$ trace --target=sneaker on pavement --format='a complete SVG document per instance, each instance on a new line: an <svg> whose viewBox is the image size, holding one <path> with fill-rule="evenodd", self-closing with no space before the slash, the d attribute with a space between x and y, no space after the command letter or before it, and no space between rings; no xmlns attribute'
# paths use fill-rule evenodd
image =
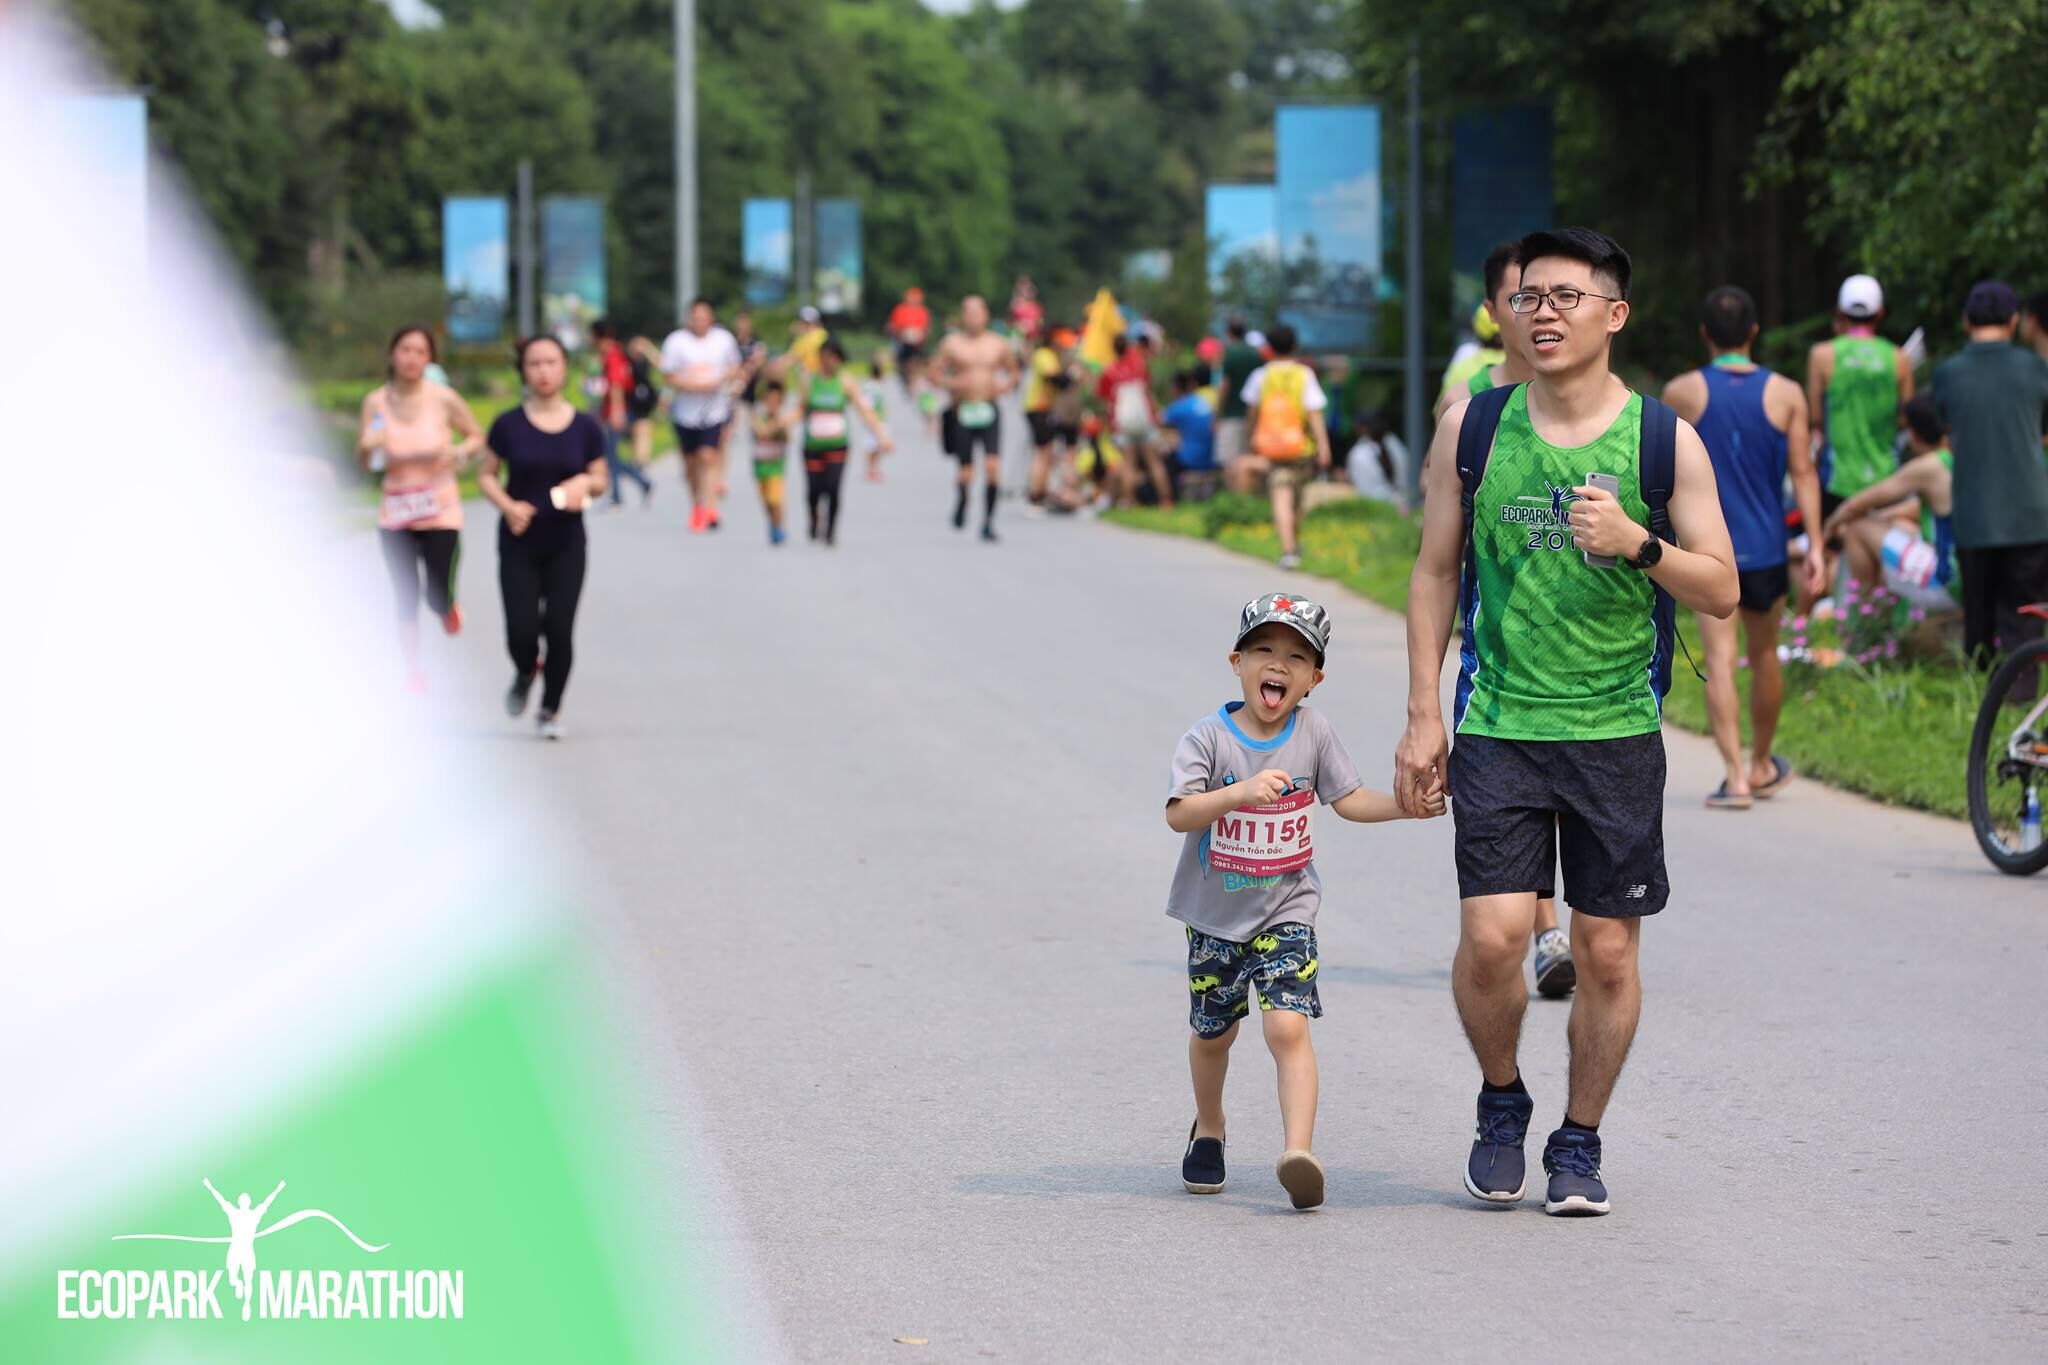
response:
<svg viewBox="0 0 2048 1365"><path fill-rule="evenodd" d="M1573 1216L1604 1215L1610 1211L1609 1195L1600 1175L1601 1142L1598 1134L1578 1129L1559 1128L1548 1137L1543 1156L1543 1165L1549 1176L1545 1212L1552 1215Z"/></svg>
<svg viewBox="0 0 2048 1365"><path fill-rule="evenodd" d="M769 532L769 540L771 545L779 546L786 542L786 532L780 527L770 527Z"/></svg>
<svg viewBox="0 0 2048 1365"><path fill-rule="evenodd" d="M547 741L559 741L563 736L563 730L554 711L542 710L537 713L537 733L540 738Z"/></svg>
<svg viewBox="0 0 2048 1365"><path fill-rule="evenodd" d="M689 530L694 533L701 532L705 529L707 509L701 505L692 506L689 522Z"/></svg>
<svg viewBox="0 0 2048 1365"><path fill-rule="evenodd" d="M1196 1194L1214 1194L1222 1191L1225 1183L1224 1141L1220 1138L1195 1138L1195 1127L1191 1125L1189 1142L1182 1164L1183 1183L1188 1192Z"/></svg>
<svg viewBox="0 0 2048 1365"><path fill-rule="evenodd" d="M1561 929L1551 928L1539 935L1536 941L1533 959L1536 984L1539 994L1547 998L1561 998L1570 994L1576 986L1576 972L1568 939Z"/></svg>
<svg viewBox="0 0 2048 1365"><path fill-rule="evenodd" d="M506 713L510 717L516 718L524 713L536 675L532 673L517 674L513 683L506 693L504 701Z"/></svg>
<svg viewBox="0 0 2048 1365"><path fill-rule="evenodd" d="M985 524L980 533L980 539L985 542L990 543L994 543L998 541L998 536L993 529L992 525Z"/></svg>
<svg viewBox="0 0 2048 1365"><path fill-rule="evenodd" d="M451 604L448 610L440 616L440 620L446 635L453 636L459 634L462 628L463 618L459 605Z"/></svg>
<svg viewBox="0 0 2048 1365"><path fill-rule="evenodd" d="M1478 1098L1476 1134L1463 1180L1469 1193L1485 1202L1512 1203L1522 1200L1526 1189L1526 1160L1523 1148L1534 1101L1525 1093L1481 1092Z"/></svg>
<svg viewBox="0 0 2048 1365"><path fill-rule="evenodd" d="M1300 555L1295 553L1290 553L1281 555L1278 566L1285 570L1292 570L1300 568L1302 561Z"/></svg>
<svg viewBox="0 0 2048 1365"><path fill-rule="evenodd" d="M1283 1152L1276 1165L1276 1177L1287 1192L1294 1208L1298 1210L1312 1209L1323 1204L1325 1189L1324 1169L1318 1159L1306 1150L1294 1149Z"/></svg>

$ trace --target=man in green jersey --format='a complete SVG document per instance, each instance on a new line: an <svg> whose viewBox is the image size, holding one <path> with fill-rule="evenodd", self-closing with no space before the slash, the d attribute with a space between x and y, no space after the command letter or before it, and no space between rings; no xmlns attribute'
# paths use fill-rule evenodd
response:
<svg viewBox="0 0 2048 1365"><path fill-rule="evenodd" d="M1452 405L1500 384L1525 382L1531 377L1524 359L1516 352L1507 329L1499 324L1508 314L1506 299L1520 284L1520 267L1514 258L1515 243L1502 243L1489 252L1481 268L1485 294L1480 307L1485 316L1492 319L1498 329L1497 348L1486 348L1473 353L1477 363L1454 365L1447 370L1434 415L1439 422Z"/></svg>
<svg viewBox="0 0 2048 1365"><path fill-rule="evenodd" d="M1569 1024L1571 1055L1565 1122L1545 1143L1548 1213L1603 1214L1610 1206L1599 1171L1599 1123L1633 1037L1642 1000L1637 965L1641 918L1662 909L1668 896L1662 834L1665 770L1658 680L1668 665L1657 590L1689 609L1725 619L1737 608L1739 581L1708 454L1691 427L1676 421L1674 475L1665 508L1676 543L1654 536L1639 463L1646 403L1609 371L1611 341L1629 319L1630 258L1599 232L1576 228L1531 234L1518 245L1523 274L1506 323L1535 377L1509 394L1466 521L1457 445L1473 400L1452 409L1436 431L1428 467L1422 543L1410 585L1408 725L1396 754L1396 798L1414 812L1441 786L1454 798L1462 935L1453 967L1454 1000L1482 1071L1477 1133L1464 1177L1467 1190L1487 1202L1518 1202L1526 1189L1524 1142L1533 1107L1515 1060L1527 994L1520 968L1538 897L1554 889L1554 867L1561 862L1579 985ZM1440 711L1441 668L1461 596L1465 607L1453 755Z"/></svg>
<svg viewBox="0 0 2048 1365"><path fill-rule="evenodd" d="M1834 324L1836 336L1812 347L1809 353L1807 391L1813 447L1822 450L1822 518L1830 517L1843 501L1890 474L1898 465L1893 453L1902 409L1914 392L1911 362L1900 348L1876 333L1885 311L1881 284L1865 273L1847 277L1839 289Z"/></svg>

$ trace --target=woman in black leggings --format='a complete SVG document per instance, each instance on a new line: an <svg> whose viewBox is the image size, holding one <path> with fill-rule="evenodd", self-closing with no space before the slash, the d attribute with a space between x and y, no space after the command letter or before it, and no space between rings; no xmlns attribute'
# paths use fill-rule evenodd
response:
<svg viewBox="0 0 2048 1365"><path fill-rule="evenodd" d="M596 421L573 406L562 394L568 371L566 352L557 338L543 334L522 342L517 357L528 395L522 405L501 415L490 428L478 483L481 493L503 514L498 534L499 572L509 650L516 674L505 700L508 715L522 715L537 672L545 678L537 729L544 740L561 738L558 714L573 659L572 631L587 563L583 508L606 491L605 433Z"/></svg>

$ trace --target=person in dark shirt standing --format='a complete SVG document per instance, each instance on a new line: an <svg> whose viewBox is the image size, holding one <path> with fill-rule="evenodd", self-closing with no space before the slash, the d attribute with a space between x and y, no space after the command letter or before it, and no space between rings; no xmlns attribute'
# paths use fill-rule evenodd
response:
<svg viewBox="0 0 2048 1365"><path fill-rule="evenodd" d="M1974 285L1964 307L1969 345L1935 369L1932 388L1937 410L1950 429L1955 463L1953 520L1964 615L1965 648L1979 666L1989 666L1997 648L2009 648L2040 633L2038 622L2018 612L2023 605L2048 599L2048 463L2044 463L2043 434L2048 428L2048 360L2013 343L2019 305L2013 289L1997 280Z"/></svg>
<svg viewBox="0 0 2048 1365"><path fill-rule="evenodd" d="M1247 409L1242 397L1242 389L1252 373L1265 362L1258 350L1249 344L1247 326L1242 318L1234 316L1228 320L1226 329L1228 340L1221 361L1222 374L1215 434L1215 457L1219 468L1228 468L1232 460L1246 453L1248 448Z"/></svg>
<svg viewBox="0 0 2048 1365"><path fill-rule="evenodd" d="M587 564L583 510L607 491L606 436L595 418L574 408L561 392L567 375L567 354L556 337L543 334L526 339L519 348L519 368L528 393L523 403L500 416L491 426L477 486L502 515L498 538L499 574L509 650L516 674L505 700L508 715L523 713L537 672L545 676L537 731L544 740L562 737L557 718L573 659L572 632Z"/></svg>

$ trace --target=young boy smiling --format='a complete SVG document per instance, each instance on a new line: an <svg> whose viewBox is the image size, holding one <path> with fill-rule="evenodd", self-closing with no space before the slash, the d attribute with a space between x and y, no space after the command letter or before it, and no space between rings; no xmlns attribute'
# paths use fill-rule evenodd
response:
<svg viewBox="0 0 2048 1365"><path fill-rule="evenodd" d="M1324 1174L1311 1146L1319 1080L1307 1021L1321 1015L1315 923L1322 887L1314 863L1310 812L1318 799L1348 821L1375 822L1404 818L1391 795L1363 787L1351 759L1325 719L1300 703L1321 680L1331 624L1323 606L1288 594L1269 594L1244 606L1230 663L1244 694L1194 723L1176 748L1165 819L1185 837L1166 912L1186 925L1192 1033L1188 1054L1197 1110L1183 1162L1183 1185L1194 1194L1217 1194L1225 1184L1222 1095L1230 1050L1255 988L1259 997L1264 1038L1275 1059L1285 1140L1275 1173L1297 1209L1315 1208L1324 1200ZM1443 813L1444 795L1437 789L1421 807L1427 816Z"/></svg>

